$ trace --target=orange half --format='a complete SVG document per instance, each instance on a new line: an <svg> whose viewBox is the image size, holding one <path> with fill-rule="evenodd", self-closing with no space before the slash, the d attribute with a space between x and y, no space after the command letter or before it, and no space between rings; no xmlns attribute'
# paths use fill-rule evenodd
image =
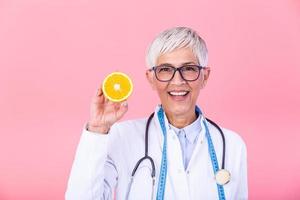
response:
<svg viewBox="0 0 300 200"><path fill-rule="evenodd" d="M106 77L103 82L102 89L103 92L106 97L107 98L112 101L115 102L120 102L126 100L131 94L133 90L133 85L131 79L125 74L121 72L113 72Z"/></svg>

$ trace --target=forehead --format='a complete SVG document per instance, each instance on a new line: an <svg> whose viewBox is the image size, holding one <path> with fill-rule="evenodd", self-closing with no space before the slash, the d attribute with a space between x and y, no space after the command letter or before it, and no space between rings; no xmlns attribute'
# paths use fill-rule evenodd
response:
<svg viewBox="0 0 300 200"><path fill-rule="evenodd" d="M176 49L170 52L163 54L158 57L156 65L166 64L170 64L176 66L178 66L184 63L188 63L186 62L197 64L198 62L198 61L192 50L189 48L179 48L181 49Z"/></svg>

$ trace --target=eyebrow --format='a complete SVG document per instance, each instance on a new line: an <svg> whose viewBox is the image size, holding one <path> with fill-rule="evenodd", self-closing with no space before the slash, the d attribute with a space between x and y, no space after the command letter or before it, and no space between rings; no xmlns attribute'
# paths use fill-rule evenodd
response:
<svg viewBox="0 0 300 200"><path fill-rule="evenodd" d="M196 63L192 62L184 62L186 63L182 63L181 66L186 65L193 64L194 65L198 65ZM174 66L172 64L168 63L161 63L163 64L159 64L161 65Z"/></svg>

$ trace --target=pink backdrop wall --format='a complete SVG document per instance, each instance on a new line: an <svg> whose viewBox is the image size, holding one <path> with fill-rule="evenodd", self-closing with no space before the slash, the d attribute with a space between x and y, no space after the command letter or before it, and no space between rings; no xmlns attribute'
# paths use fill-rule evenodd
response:
<svg viewBox="0 0 300 200"><path fill-rule="evenodd" d="M118 70L128 73L134 81L135 90L129 101L129 111L126 115L125 119L147 116L158 102L156 95L150 88L145 78L145 49L154 36L162 30L174 26L190 26L197 30L207 42L209 50L209 61L212 71L207 87L200 96L199 102L206 114L223 126L239 132L246 142L248 149L249 179L249 189L250 199L300 199L300 155L300 130L299 126L300 108L300 3L296 0L278 0L268 1L254 0L240 1L236 0L224 1L211 0L185 1L162 1L156 0L143 2L138 0L123 1L45 0L0 0L0 135L0 200L26 199L63 199L70 168L83 125L88 119L90 98L106 74Z"/></svg>

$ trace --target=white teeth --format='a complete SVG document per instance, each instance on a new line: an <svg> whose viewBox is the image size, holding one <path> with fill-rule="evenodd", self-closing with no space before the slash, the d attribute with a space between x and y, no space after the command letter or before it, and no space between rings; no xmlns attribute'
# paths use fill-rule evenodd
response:
<svg viewBox="0 0 300 200"><path fill-rule="evenodd" d="M169 92L171 95L176 96L183 96L187 94L189 92L185 91L187 92Z"/></svg>

